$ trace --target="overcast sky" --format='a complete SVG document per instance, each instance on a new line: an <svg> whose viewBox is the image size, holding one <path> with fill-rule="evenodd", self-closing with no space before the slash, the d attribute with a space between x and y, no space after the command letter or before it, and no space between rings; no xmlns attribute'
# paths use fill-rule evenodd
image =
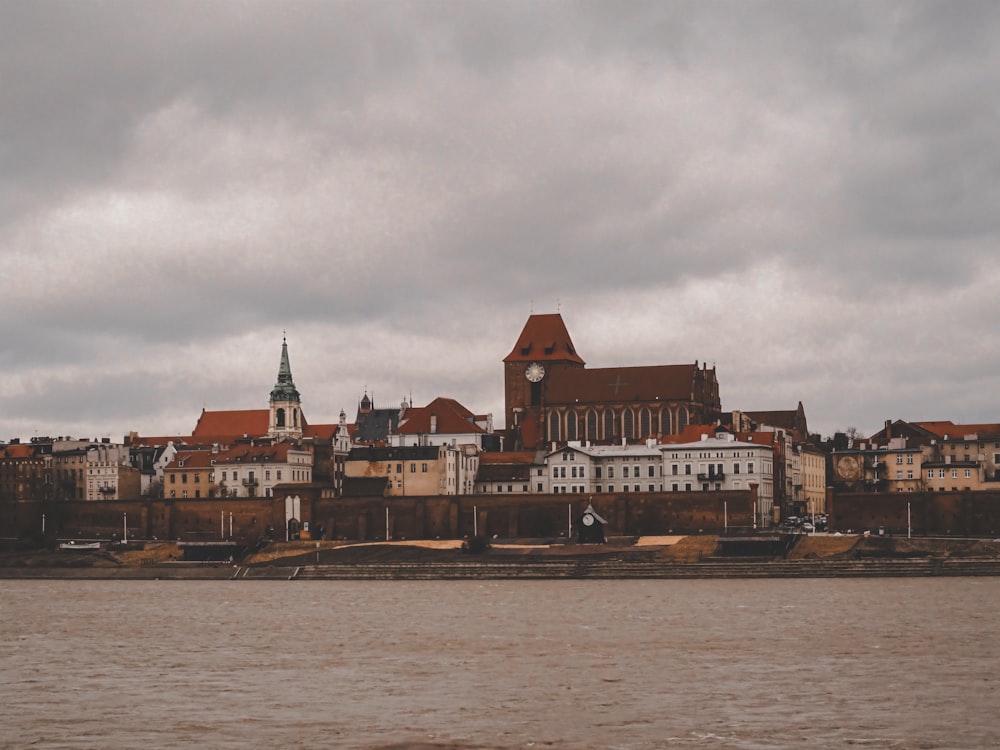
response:
<svg viewBox="0 0 1000 750"><path fill-rule="evenodd" d="M190 434L201 410L266 408L286 330L292 369L310 423L334 422L343 408L351 420L366 388L379 407L449 395L503 423L503 362L530 313L561 312L581 356L593 367L707 362L716 365L724 410L792 409L801 400L814 433L852 426L870 434L888 418L1000 422L1000 6L994 2L331 2L0 2L0 437Z"/></svg>

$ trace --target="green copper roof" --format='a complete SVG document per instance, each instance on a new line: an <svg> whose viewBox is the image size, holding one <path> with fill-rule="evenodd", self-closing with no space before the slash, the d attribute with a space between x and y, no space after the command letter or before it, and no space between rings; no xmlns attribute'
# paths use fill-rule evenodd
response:
<svg viewBox="0 0 1000 750"><path fill-rule="evenodd" d="M271 402L280 401L300 401L300 395L294 384L290 368L287 346L287 342L283 337L282 351L278 374L276 383L270 395Z"/></svg>

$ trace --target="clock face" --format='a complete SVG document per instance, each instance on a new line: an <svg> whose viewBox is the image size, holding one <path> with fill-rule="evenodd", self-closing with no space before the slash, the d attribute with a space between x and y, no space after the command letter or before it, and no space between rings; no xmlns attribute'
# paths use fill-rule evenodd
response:
<svg viewBox="0 0 1000 750"><path fill-rule="evenodd" d="M840 458L837 465L840 476L849 480L857 479L860 474L859 468L856 461L852 458L846 456L841 458Z"/></svg>
<svg viewBox="0 0 1000 750"><path fill-rule="evenodd" d="M582 518L582 523L586 526L592 526L594 522L594 517L589 513L585 513Z"/></svg>
<svg viewBox="0 0 1000 750"><path fill-rule="evenodd" d="M541 381L545 374L545 369L540 363L534 362L527 366L525 373L526 378L531 382L535 383Z"/></svg>

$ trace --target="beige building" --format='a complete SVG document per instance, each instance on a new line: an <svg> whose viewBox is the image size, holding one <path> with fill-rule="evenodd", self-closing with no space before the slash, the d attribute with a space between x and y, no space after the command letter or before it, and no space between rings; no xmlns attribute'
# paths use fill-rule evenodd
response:
<svg viewBox="0 0 1000 750"><path fill-rule="evenodd" d="M131 465L129 447L119 444L102 443L91 445L86 451L86 486L85 499L89 501L101 500L139 499L141 492L141 473L139 469Z"/></svg>
<svg viewBox="0 0 1000 750"><path fill-rule="evenodd" d="M884 492L913 492L920 491L924 486L922 480L921 469L923 462L923 451L919 448L907 448L898 443L871 453L869 460L874 463L874 467L879 473L881 481L878 490Z"/></svg>
<svg viewBox="0 0 1000 750"><path fill-rule="evenodd" d="M292 443L282 442L272 445L238 445L228 450L194 450L180 449L164 470L164 498L258 497L273 497L276 485L312 483L313 457L310 451L298 448Z"/></svg>
<svg viewBox="0 0 1000 750"><path fill-rule="evenodd" d="M799 451L799 458L801 467L802 497L806 507L806 514L815 514L826 513L826 488L827 484L826 469L826 453L817 447L810 444L802 444Z"/></svg>
<svg viewBox="0 0 1000 750"><path fill-rule="evenodd" d="M475 483L478 467L478 448L474 445L417 445L413 446L368 446L356 447L349 452L345 465L345 477L350 478L363 478L384 477L386 481L386 496L422 496L472 494L475 489Z"/></svg>

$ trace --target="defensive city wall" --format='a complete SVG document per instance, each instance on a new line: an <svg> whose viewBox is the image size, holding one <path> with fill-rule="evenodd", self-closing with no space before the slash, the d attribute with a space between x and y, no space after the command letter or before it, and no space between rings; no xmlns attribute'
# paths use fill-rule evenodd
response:
<svg viewBox="0 0 1000 750"><path fill-rule="evenodd" d="M607 535L654 535L753 530L756 495L751 490L713 493L605 493L591 497L577 494L528 495L440 496L388 498L322 498L319 490L303 486L295 490L300 499L300 523L309 538L370 540L391 539L465 538L476 534L489 537L558 537L576 533L578 521L590 501L605 522ZM44 523L46 534L62 537L105 538L128 531L129 537L208 541L223 538L252 541L269 534L276 540L286 539L286 504L283 496L272 498L240 499L187 499L73 502L19 502L0 505L0 538L39 534Z"/></svg>
<svg viewBox="0 0 1000 750"><path fill-rule="evenodd" d="M860 493L844 494L827 492L827 504L831 529L842 531L853 531L882 529L886 533L923 535L1000 536L1000 491L886 493L880 494Z"/></svg>
<svg viewBox="0 0 1000 750"><path fill-rule="evenodd" d="M317 488L299 487L301 521L315 538L358 540L385 539L387 530L391 539L460 538L474 536L553 538L576 532L579 519L589 501L606 523L606 534L615 536L714 533L745 533L755 531L755 497L752 491L677 493L604 493L592 496L567 494L403 497L399 498L323 498ZM253 541L269 534L276 540L285 539L286 513L284 495L274 498L236 499L189 499L77 502L20 502L0 504L0 537L38 535L44 523L46 535L63 537L109 538L127 529L130 537L206 541L224 538ZM865 494L834 494L831 490L827 498L830 531L882 530L889 534L1000 536L1000 492L970 492Z"/></svg>

